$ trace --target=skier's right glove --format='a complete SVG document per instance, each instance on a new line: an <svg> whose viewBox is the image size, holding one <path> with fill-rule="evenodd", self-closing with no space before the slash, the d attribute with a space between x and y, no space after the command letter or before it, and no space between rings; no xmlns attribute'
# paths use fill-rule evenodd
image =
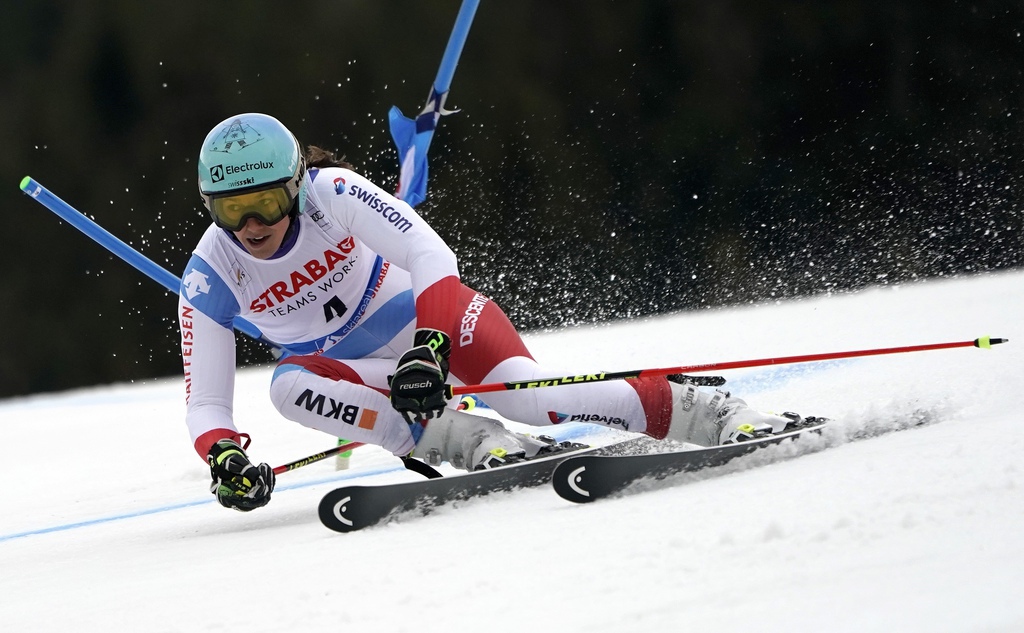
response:
<svg viewBox="0 0 1024 633"><path fill-rule="evenodd" d="M414 337L414 346L401 357L394 375L389 377L390 395L392 406L402 414L410 424L415 424L418 420L432 418L441 414L446 407L449 396L446 386L449 364L448 360L451 350L451 339L446 333L436 330L421 328L416 331Z"/></svg>
<svg viewBox="0 0 1024 633"><path fill-rule="evenodd" d="M269 502L275 483L275 477L272 467L266 463L262 463L257 466L251 463L244 451L237 443L230 439L222 439L211 447L207 459L211 469L212 481L210 489L222 506L245 512L264 506Z"/></svg>

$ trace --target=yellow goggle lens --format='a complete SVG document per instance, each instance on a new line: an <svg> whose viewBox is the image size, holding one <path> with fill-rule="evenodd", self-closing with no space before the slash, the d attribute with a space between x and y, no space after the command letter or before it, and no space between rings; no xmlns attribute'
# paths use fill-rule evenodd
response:
<svg viewBox="0 0 1024 633"><path fill-rule="evenodd" d="M212 213L217 224L223 228L233 231L241 229L249 217L254 217L264 225L272 225L284 218L287 214L292 202L284 186L269 189L230 196L218 197L211 200Z"/></svg>

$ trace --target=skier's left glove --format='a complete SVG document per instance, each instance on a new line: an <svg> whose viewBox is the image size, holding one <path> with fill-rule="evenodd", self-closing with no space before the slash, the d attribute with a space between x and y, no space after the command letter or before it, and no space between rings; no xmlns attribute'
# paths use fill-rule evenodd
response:
<svg viewBox="0 0 1024 633"><path fill-rule="evenodd" d="M273 468L268 463L252 464L242 448L231 439L222 439L212 446L207 457L212 476L211 491L222 506L245 512L264 506L269 502L275 483Z"/></svg>
<svg viewBox="0 0 1024 633"><path fill-rule="evenodd" d="M436 330L421 328L416 331L414 337L414 346L401 357L394 375L389 377L390 395L392 406L402 414L411 425L422 419L429 419L440 415L445 409L449 395L446 385L451 347L451 339L446 333Z"/></svg>

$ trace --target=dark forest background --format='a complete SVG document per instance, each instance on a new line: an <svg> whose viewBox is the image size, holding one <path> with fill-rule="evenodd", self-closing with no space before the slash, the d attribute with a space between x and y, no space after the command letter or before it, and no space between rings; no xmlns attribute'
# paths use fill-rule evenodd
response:
<svg viewBox="0 0 1024 633"><path fill-rule="evenodd" d="M1024 2L949 1L620 1L482 0L447 102L463 112L443 119L431 150L430 198L418 209L457 250L466 282L495 298L524 330L861 288L865 286L1018 267L1022 264ZM179 276L208 221L196 191L196 158L201 140L213 125L232 114L258 110L278 116L301 140L338 150L370 177L393 189L398 167L385 116L391 104L412 115L423 105L460 4L457 0L373 0L208 2L27 1L7 3L0 26L0 181L2 305L0 309L0 397L180 373L175 297L21 193L17 185L26 174ZM245 343L244 363L267 362L271 356L257 345Z"/></svg>

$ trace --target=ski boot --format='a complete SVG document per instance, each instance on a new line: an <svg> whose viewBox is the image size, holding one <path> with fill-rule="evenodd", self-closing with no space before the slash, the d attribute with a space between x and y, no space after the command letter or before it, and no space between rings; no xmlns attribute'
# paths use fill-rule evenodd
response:
<svg viewBox="0 0 1024 633"><path fill-rule="evenodd" d="M667 439L691 443L706 447L753 440L784 432L801 419L797 414L778 415L763 413L750 408L743 400L732 396L729 392L718 390L712 393L700 391L695 385L688 383L669 383L673 393L673 407Z"/></svg>
<svg viewBox="0 0 1024 633"><path fill-rule="evenodd" d="M500 423L492 419L446 408L440 417L425 421L423 430L410 456L421 459L435 467L446 461L456 468L472 471L481 468L491 468L534 457L549 444L525 435L511 432Z"/></svg>

